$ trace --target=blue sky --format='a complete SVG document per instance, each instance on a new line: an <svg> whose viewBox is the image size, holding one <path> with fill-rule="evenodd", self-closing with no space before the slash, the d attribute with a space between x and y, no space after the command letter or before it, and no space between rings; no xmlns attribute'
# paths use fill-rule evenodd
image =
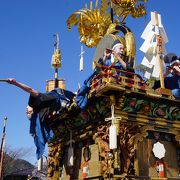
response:
<svg viewBox="0 0 180 180"><path fill-rule="evenodd" d="M45 92L46 80L54 78L54 71L51 67L51 58L53 51L53 34L57 32L60 38L60 47L62 55L62 67L59 71L59 76L66 80L66 89L73 91L76 91L78 87L78 83L82 84L82 83L91 72L92 61L94 53L94 49L89 49L84 46L85 52L84 58L85 60L85 70L82 72L79 71L79 57L81 45L79 41L79 35L77 32L77 27L73 27L69 33L67 29L66 21L70 14L79 9L83 8L85 4L91 2L87 0L16 0L0 0L0 78L14 77L19 81L25 83L41 92ZM32 137L29 134L29 122L25 115L25 110L28 100L29 95L21 90L11 85L4 83L0 83L0 138L3 125L3 119L6 115L8 119L7 124L6 144L14 148L24 147L25 148L32 148L33 150L32 156L27 159L34 164L35 160L35 148ZM127 25L135 34L137 46L137 63L141 61L143 53L138 50L143 41L140 37L146 25L150 19L150 11L156 11L162 15L162 22L165 28L169 41L166 47L168 52L174 52L180 55L180 48L179 44L180 40L180 25L179 14L180 0L150 0L147 4L147 17L145 18L134 19L130 17L127 20Z"/></svg>

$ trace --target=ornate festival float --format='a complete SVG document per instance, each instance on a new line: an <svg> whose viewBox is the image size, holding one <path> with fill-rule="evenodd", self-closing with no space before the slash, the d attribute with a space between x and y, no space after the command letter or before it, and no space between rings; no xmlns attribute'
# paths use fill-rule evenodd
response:
<svg viewBox="0 0 180 180"><path fill-rule="evenodd" d="M146 11L145 6L146 0L102 0L101 3L96 0L96 4L85 5L85 7L73 13L67 20L68 29L70 30L72 26L77 26L80 36L80 42L85 44L89 48L95 47L95 52L93 60L93 74L85 80L84 84L79 90L72 103L66 110L62 108L49 119L49 123L54 133L54 137L48 142L48 175L47 179L141 179L179 179L180 169L180 103L178 98L173 95L171 90L167 88L164 83L163 70L164 55L166 54L165 45L167 38L164 28L161 22L161 16L156 12L151 12L151 20L143 32L142 37L145 40L140 49L145 55L142 61L141 65L146 81L140 75L135 73L136 47L135 39L132 31L125 23L126 18L130 15L135 18L146 15ZM104 51L113 51L112 47L116 41L126 47L122 57L126 65L126 70L116 67L116 59L108 66L98 62L103 56ZM52 60L52 65L55 70L55 80L47 81L47 92L58 87L65 89L64 81L58 79L58 69L61 65L61 53L59 47L58 35L56 35L55 48ZM159 87L153 88L153 79L159 79ZM81 56L81 69L83 65L82 49Z"/></svg>

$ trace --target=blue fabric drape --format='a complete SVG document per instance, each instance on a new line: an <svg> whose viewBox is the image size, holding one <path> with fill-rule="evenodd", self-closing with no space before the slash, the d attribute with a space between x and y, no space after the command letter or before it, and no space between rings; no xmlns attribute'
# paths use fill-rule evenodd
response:
<svg viewBox="0 0 180 180"><path fill-rule="evenodd" d="M88 95L90 88L90 82L92 78L96 75L97 75L97 71L94 71L84 82L82 87L80 89L76 97L76 103L80 109L84 109L86 107L88 99Z"/></svg>
<svg viewBox="0 0 180 180"><path fill-rule="evenodd" d="M48 121L48 117L52 112L57 111L61 112L61 110L68 108L71 103L74 96L74 93L64 90L60 89L56 89L48 93L42 94L41 94L36 98L30 96L29 105L33 107L34 111L31 118L30 119L30 133L34 138L34 142L36 146L37 150L36 151L37 159L40 159L44 152L46 143L54 136L53 132L50 126Z"/></svg>
<svg viewBox="0 0 180 180"><path fill-rule="evenodd" d="M37 159L40 159L44 152L46 143L53 137L53 132L46 121L42 122L41 121L39 117L39 115L38 113L34 113L30 119L30 132L34 138L34 142L36 146L37 149L36 152Z"/></svg>
<svg viewBox="0 0 180 180"><path fill-rule="evenodd" d="M180 76L168 76L170 77L166 77L164 80L165 84L165 87L172 90L172 93L175 97L180 98Z"/></svg>

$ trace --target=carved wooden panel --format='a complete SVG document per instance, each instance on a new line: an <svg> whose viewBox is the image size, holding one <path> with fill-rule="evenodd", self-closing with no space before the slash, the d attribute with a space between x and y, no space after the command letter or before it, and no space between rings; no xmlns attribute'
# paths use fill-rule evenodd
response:
<svg viewBox="0 0 180 180"><path fill-rule="evenodd" d="M139 142L137 146L136 157L138 160L138 167L137 169L139 170L138 175L142 176L146 176L148 175L151 177L158 177L158 174L156 170L156 163L157 159L155 158L153 153L152 151L153 145L155 142L155 140L151 139L147 139L143 138L145 139L141 142ZM166 150L165 157L163 158L165 165L165 177L172 178L178 177L179 171L177 155L177 145L173 142L164 141L160 141L164 146Z"/></svg>

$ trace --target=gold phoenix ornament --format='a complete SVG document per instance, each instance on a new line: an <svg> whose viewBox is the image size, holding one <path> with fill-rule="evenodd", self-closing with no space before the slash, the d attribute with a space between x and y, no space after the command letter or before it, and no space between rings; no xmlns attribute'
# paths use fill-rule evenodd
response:
<svg viewBox="0 0 180 180"><path fill-rule="evenodd" d="M78 26L78 30L80 34L80 41L86 45L88 47L92 47L96 46L101 38L105 35L108 28L111 23L111 17L109 13L107 11L108 7L107 2L108 1L104 0L99 10L98 7L98 1L96 1L96 5L94 10L92 7L92 1L90 5L90 9L87 8L87 6L83 9L79 10L75 12L68 18L67 23L68 29L70 30L73 25L74 25Z"/></svg>
<svg viewBox="0 0 180 180"><path fill-rule="evenodd" d="M137 18L145 15L146 13L145 5L138 2L144 2L144 3L148 0L112 0L110 1L106 0L102 0L100 8L98 10L98 0L96 0L95 7L93 10L92 0L90 3L90 7L88 10L87 4L84 9L79 10L73 13L67 20L67 26L70 31L72 26L78 26L78 30L80 34L80 42L85 44L86 46L91 48L92 47L97 46L97 45L102 38L107 34L112 33L115 28L118 23L119 25L119 18L123 18L121 22L122 23L123 23L126 17L131 14L133 18L134 17ZM113 11L112 15L109 10L110 6ZM112 21L115 16L117 18L113 21L116 23L112 23Z"/></svg>

